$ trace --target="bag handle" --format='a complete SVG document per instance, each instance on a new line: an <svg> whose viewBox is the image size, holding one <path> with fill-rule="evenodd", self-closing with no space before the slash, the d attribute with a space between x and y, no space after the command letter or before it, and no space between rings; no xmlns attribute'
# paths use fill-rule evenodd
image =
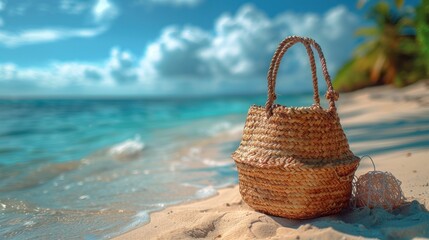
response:
<svg viewBox="0 0 429 240"><path fill-rule="evenodd" d="M337 101L339 96L337 92L335 92L332 86L330 76L328 72L325 58L323 53L319 44L312 39L311 38L295 36L289 36L282 41L279 45L271 61L269 69L267 78L268 82L268 98L266 104L266 112L268 118L272 116L272 112L274 103L277 97L275 91L275 87L277 75L279 67L281 61L283 56L290 47L299 42L300 42L306 47L307 53L309 57L312 74L313 86L314 92L313 96L314 102L313 106L320 107L320 99L318 89L317 71L313 52L311 47L313 47L317 50L321 64L323 74L328 88L326 93L326 97L329 102L329 111L336 111L335 101Z"/></svg>

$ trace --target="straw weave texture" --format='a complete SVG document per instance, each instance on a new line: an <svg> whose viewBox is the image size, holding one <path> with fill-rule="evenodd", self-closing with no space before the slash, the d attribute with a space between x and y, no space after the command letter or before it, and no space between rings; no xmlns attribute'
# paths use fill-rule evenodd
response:
<svg viewBox="0 0 429 240"><path fill-rule="evenodd" d="M319 45L312 39L294 36L290 36L281 42L272 60L268 74L268 99L265 107L253 106L249 109L240 145L232 156L236 163L239 174L239 180L240 192L245 202L256 210L273 215L297 219L304 219L337 213L347 206L351 196L353 176L360 160L350 151L347 139L342 129L335 105L339 95L333 90L323 54ZM313 79L314 95L314 104L309 107L287 107L275 104L275 82L278 69L281 59L287 50L296 43L303 43L309 56ZM317 76L312 47L316 49L320 57L322 69L328 88L326 96L329 102L329 109L323 109L320 105L317 82Z"/></svg>

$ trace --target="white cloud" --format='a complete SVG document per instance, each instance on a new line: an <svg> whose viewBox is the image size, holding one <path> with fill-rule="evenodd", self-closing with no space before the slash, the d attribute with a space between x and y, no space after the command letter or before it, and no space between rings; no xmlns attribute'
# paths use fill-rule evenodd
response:
<svg viewBox="0 0 429 240"><path fill-rule="evenodd" d="M229 75L242 76L251 75L266 71L267 65L263 62L273 53L273 49L276 43L285 35L281 34L281 26L276 22L271 20L263 13L250 5L246 5L239 10L235 17L228 15L221 16L216 23L215 28L215 33L209 46L201 51L202 58L210 67L212 75L231 76Z"/></svg>
<svg viewBox="0 0 429 240"><path fill-rule="evenodd" d="M181 28L175 27L166 28L158 39L147 47L146 53L141 62L142 69L156 78L163 79L203 79L211 79L226 80L222 85L229 84L233 80L251 81L258 78L261 84L254 87L259 89L266 84L264 80L270 60L279 42L289 35L298 35L312 37L321 45L325 53L331 74L335 73L343 61L348 58L354 43L353 34L358 24L358 17L341 5L330 10L323 15L313 14L297 14L288 12L281 14L274 18L270 18L252 5L244 5L235 15L225 14L218 18L214 27L214 31L206 31L198 28L186 26ZM309 66L306 53L303 47L292 49L286 56L282 69L287 69L285 74L288 78L286 86L296 89L297 87L306 88L311 86ZM242 86L250 87L243 83Z"/></svg>
<svg viewBox="0 0 429 240"><path fill-rule="evenodd" d="M117 15L118 14L118 10L116 6L108 0L97 0L92 9L92 11L94 18L95 22L101 22L110 20L114 19Z"/></svg>
<svg viewBox="0 0 429 240"><path fill-rule="evenodd" d="M143 3L149 3L163 5L183 6L187 6L192 7L197 5L201 3L203 1L201 0L141 0L138 2Z"/></svg>
<svg viewBox="0 0 429 240"><path fill-rule="evenodd" d="M61 0L57 6L62 13L72 14L76 15L81 14L85 11L92 16L95 22L95 26L88 28L78 28L56 27L58 28L46 27L25 29L18 32L14 31L0 30L0 45L8 47L18 47L24 45L51 42L72 38L89 38L94 37L106 31L109 26L108 22L112 20L118 15L118 10L116 6L108 0L97 0L92 7L92 9L89 13L90 6L87 2L83 2L79 0ZM22 15L30 6L30 2L25 2L8 8L10 15ZM37 11L45 11L50 8L48 4L43 2L33 6ZM0 16L0 27L5 24ZM3 0L0 0L0 7L4 8Z"/></svg>
<svg viewBox="0 0 429 240"><path fill-rule="evenodd" d="M207 71L206 66L199 56L201 48L207 46L210 42L210 35L202 30L192 27L184 27L182 30L175 27L168 27L163 32L159 39L147 47L146 53L141 62L142 72L148 77L172 77L176 76L181 77L201 77Z"/></svg>
<svg viewBox="0 0 429 240"><path fill-rule="evenodd" d="M0 11L3 11L5 7L5 3L1 0L0 1Z"/></svg>
<svg viewBox="0 0 429 240"><path fill-rule="evenodd" d="M20 68L14 64L10 63L0 64L0 84L8 83L9 84L19 83L23 86L30 85L35 85L39 87L52 89L59 88L71 85L90 85L92 81L88 81L88 78L83 78L88 71L96 71L102 73L102 69L92 66L76 63L65 63L61 64L55 63L47 68Z"/></svg>
<svg viewBox="0 0 429 240"><path fill-rule="evenodd" d="M78 29L36 29L24 31L16 33L5 31L0 31L0 44L4 45L8 47L14 47L31 44L46 42L50 42L74 37L87 38L93 37L100 34L107 29L104 27L96 27L98 28Z"/></svg>
<svg viewBox="0 0 429 240"><path fill-rule="evenodd" d="M127 51L121 51L117 48L113 48L111 52L110 58L107 64L107 67L110 71L109 72L111 76L116 82L125 83L135 83L138 79L137 70L135 64L135 60L131 53Z"/></svg>
<svg viewBox="0 0 429 240"><path fill-rule="evenodd" d="M0 84L5 92L8 88L21 87L28 88L32 87L46 89L50 90L54 92L58 89L74 87L98 89L103 88L112 88L129 84L138 84L139 78L137 71L135 58L127 51L122 51L117 48L113 48L110 53L110 57L101 64L91 63L67 62L55 62L44 68L20 67L12 63L6 63L0 64Z"/></svg>
<svg viewBox="0 0 429 240"><path fill-rule="evenodd" d="M155 41L146 46L146 51L142 57L137 57L130 52L115 48L111 50L109 58L100 64L90 63L54 63L45 68L21 68L12 64L0 64L0 85L5 92L4 87L29 83L25 86L48 86L52 88L66 88L72 86L100 86L116 88L129 85L129 90L150 93L152 88L156 94L222 93L242 91L249 92L260 92L266 88L265 76L272 56L279 42L289 35L300 35L314 38L323 48L332 75L348 57L355 44L353 34L359 23L358 17L342 6L336 7L323 14L300 14L285 12L273 18L269 17L252 5L245 5L234 14L224 14L219 17L211 30L205 30L192 26L173 26L165 28ZM290 50L283 61L280 76L287 79L282 81L281 88L293 90L309 90L311 86L311 75L305 49L301 46ZM46 41L63 35L52 31L32 33L21 33L12 37L0 34L0 41L9 46L25 44L26 39ZM90 36L91 32L79 31L79 36ZM103 91L98 87L91 87L92 91Z"/></svg>

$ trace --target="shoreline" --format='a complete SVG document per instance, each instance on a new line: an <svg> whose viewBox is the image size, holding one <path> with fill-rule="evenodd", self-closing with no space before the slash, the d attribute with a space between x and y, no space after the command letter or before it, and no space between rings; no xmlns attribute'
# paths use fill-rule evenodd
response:
<svg viewBox="0 0 429 240"><path fill-rule="evenodd" d="M398 221L385 220L387 227L382 228L365 226L368 220L359 211L355 211L309 220L291 220L264 214L255 211L242 201L237 185L231 187L220 189L217 195L206 199L168 207L163 210L152 213L150 222L113 239L189 239L196 238L219 239L252 239L256 238L289 239L308 239L312 238L325 239L339 239L343 237L350 239L360 239L370 232L388 232L388 236L393 236L389 229L395 228ZM409 205L415 208L422 204L427 208L429 207L429 193L427 185L429 181L429 176L418 169L423 169L427 166L425 161L429 156L429 150L413 150L409 156L410 151L405 151L373 156L378 169L391 172L402 182L401 186L406 197L405 208ZM416 211L408 214L402 220L404 225L409 224L411 218L421 217L424 213L424 221L417 226L417 228L429 228L429 213L422 207ZM358 176L372 169L372 164L367 158L357 171ZM406 238L419 236L413 226L403 230ZM383 211L379 213L369 213L365 215L374 215L372 220L384 217L388 213ZM407 157L407 164L398 165ZM406 212L406 208L401 211ZM376 235L371 237L381 237ZM417 187L416 182L420 183Z"/></svg>
<svg viewBox="0 0 429 240"><path fill-rule="evenodd" d="M384 86L360 90L356 92L341 95L338 110L343 127L348 129L347 136L356 138L362 135L368 139L360 141L354 141L350 145L353 152L375 151L371 156L375 163L377 170L390 172L402 182L401 186L408 203L399 209L402 219L385 211L377 212L357 210L337 215L302 221L290 220L271 216L256 212L243 202L236 186L219 190L217 195L209 198L168 207L162 211L150 213L150 222L115 238L116 239L182 239L197 238L220 239L256 238L291 239L302 238L335 239L345 237L349 239L359 239L371 237L381 238L398 236L403 238L418 237L429 237L429 233L424 229L429 229L429 213L424 209L429 207L429 176L425 173L429 172L426 161L429 157L429 149L417 146L421 142L427 140L427 133L420 136L406 136L407 127L401 127L400 122L412 119L425 119L429 114L429 85L423 81L402 89L396 89L390 86ZM368 159L363 159L356 174L358 176L372 170L372 162ZM389 129L383 132L382 127L390 122L399 123L399 127L393 131ZM360 126L373 125L377 132L362 133ZM424 131L428 131L428 123L424 120L421 126L416 126L416 132L421 127ZM411 219L418 217L421 223L413 225ZM393 230L397 224L406 226L401 230ZM371 224L375 217L379 218L377 224ZM374 139L368 138L371 134L375 135ZM410 142L416 145L407 147ZM241 133L237 137L241 139Z"/></svg>

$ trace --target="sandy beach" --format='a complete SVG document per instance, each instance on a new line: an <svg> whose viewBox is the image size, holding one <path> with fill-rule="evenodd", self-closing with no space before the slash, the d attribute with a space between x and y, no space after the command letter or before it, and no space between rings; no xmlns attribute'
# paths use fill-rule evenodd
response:
<svg viewBox="0 0 429 240"><path fill-rule="evenodd" d="M271 216L254 211L242 201L237 186L221 189L217 195L208 199L187 204L169 207L150 216L150 223L117 237L116 239L304 239L365 239L369 238L392 239L429 238L429 213L426 209L429 205L429 149L418 145L428 140L429 98L429 83L423 81L399 90L389 86L376 87L346 94L340 96L338 109L342 125L348 129L346 135L356 138L363 136L364 140L354 142L351 146L352 151L371 152L371 156L375 163L377 170L390 172L402 182L402 187L406 200L405 204L391 213L380 209L348 209L337 215L302 221L292 220ZM356 175L358 176L372 170L372 162L366 157L361 163ZM404 128L400 123L416 119L416 126ZM371 125L373 130L369 132L362 132L359 126ZM399 126L387 132L383 126L391 124ZM241 133L233 133L225 137L240 139ZM423 134L406 134L411 131L419 132Z"/></svg>

